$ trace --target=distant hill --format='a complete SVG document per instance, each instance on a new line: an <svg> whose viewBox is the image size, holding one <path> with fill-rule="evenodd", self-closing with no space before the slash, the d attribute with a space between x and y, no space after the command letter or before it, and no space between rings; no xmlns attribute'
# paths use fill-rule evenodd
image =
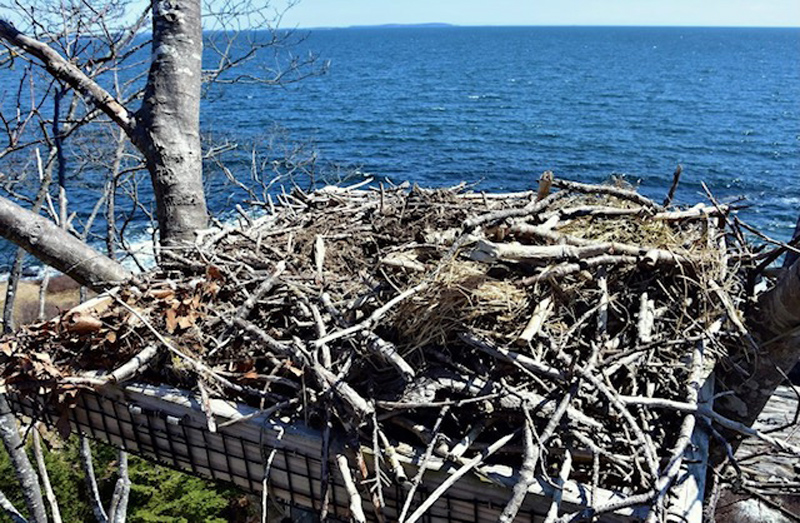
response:
<svg viewBox="0 0 800 523"><path fill-rule="evenodd" d="M389 23L391 24L367 25L356 25L350 26L347 28L356 29L379 28L432 28L455 27L455 25L446 23L425 23L407 24Z"/></svg>

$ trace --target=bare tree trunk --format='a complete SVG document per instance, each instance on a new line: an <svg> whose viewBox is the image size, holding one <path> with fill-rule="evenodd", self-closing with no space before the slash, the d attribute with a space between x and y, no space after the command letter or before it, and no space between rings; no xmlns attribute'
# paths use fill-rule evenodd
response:
<svg viewBox="0 0 800 523"><path fill-rule="evenodd" d="M125 150L126 137L121 130L116 136L116 145L112 167L105 191L106 191L106 253L109 258L116 260L117 235L116 220L116 194L119 181L122 160Z"/></svg>
<svg viewBox="0 0 800 523"><path fill-rule="evenodd" d="M3 334L11 333L14 329L14 311L17 293L24 266L25 258L27 253L24 249L20 248L16 251L7 283L6 293L3 311Z"/></svg>
<svg viewBox="0 0 800 523"><path fill-rule="evenodd" d="M137 115L137 130L132 140L144 155L155 191L161 244L166 247L194 241L194 231L206 228L208 219L202 180L202 157L199 120L202 64L201 0L153 0L153 23L152 60L142 106Z"/></svg>
<svg viewBox="0 0 800 523"><path fill-rule="evenodd" d="M30 521L38 523L47 523L47 517L44 502L40 488L37 475L31 464L25 451L24 445L20 437L16 419L12 413L4 394L0 394L0 436L11 460L15 472L23 493L30 517Z"/></svg>
<svg viewBox="0 0 800 523"><path fill-rule="evenodd" d="M200 0L152 0L153 14L152 60L142 106L135 116L96 82L46 44L22 34L6 21L0 19L0 37L38 59L52 76L66 83L92 101L122 129L144 156L153 182L161 243L169 247L194 241L194 231L206 228L208 218L202 179L202 155L200 143L199 117L202 75L202 28Z"/></svg>
<svg viewBox="0 0 800 523"><path fill-rule="evenodd" d="M116 283L129 279L132 275L118 263L101 254L83 242L61 229L51 221L23 208L7 199L0 197L0 227L5 237L34 255L45 263L68 275L81 284L96 290L102 290Z"/></svg>
<svg viewBox="0 0 800 523"><path fill-rule="evenodd" d="M753 424L779 384L785 381L787 375L800 359L800 260L796 260L786 271L774 288L761 296L750 324L755 326L759 350L758 354L734 355L736 366L726 369L718 367L717 376L723 388L734 393L715 400L715 410L724 416L749 425ZM722 450L711 458L717 464L725 458ZM733 446L737 447L738 439L731 437Z"/></svg>

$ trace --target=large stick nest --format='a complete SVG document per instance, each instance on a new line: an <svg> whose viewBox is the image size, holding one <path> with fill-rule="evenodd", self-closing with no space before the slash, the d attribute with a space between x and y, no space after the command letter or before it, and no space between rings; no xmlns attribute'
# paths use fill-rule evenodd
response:
<svg viewBox="0 0 800 523"><path fill-rule="evenodd" d="M377 434L382 452L392 447L430 448L435 455L460 463L509 433L518 435L478 465L534 466L536 475L555 476L569 454L569 479L629 493L652 493L648 500L662 502L657 481L675 479L670 467L682 456L695 415L661 405L666 401L697 407L699 386L716 358L730 346L750 343L737 311L745 299L742 264L749 254L726 227L727 206L699 205L689 210L666 209L620 185L586 186L544 178L539 191L498 195L471 192L462 186L440 190L399 187L327 187L308 194L298 191L278 197L282 203L258 219L204 233L192 250L162 256L182 268L154 271L112 292L100 307L68 312L47 323L29 327L0 343L0 360L6 387L25 394L51 394L53 401L68 406L81 389L129 379L172 385L250 404L322 428L328 420L342 436L371 448Z"/></svg>

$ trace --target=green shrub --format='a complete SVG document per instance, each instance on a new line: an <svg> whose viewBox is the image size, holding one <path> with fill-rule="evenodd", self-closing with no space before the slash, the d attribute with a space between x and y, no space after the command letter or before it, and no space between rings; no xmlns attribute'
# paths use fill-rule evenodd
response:
<svg viewBox="0 0 800 523"><path fill-rule="evenodd" d="M241 502L245 496L238 490L198 478L130 456L129 461L129 477L132 482L128 510L128 521L132 523L198 523L202 522L223 523L236 519L242 521L242 511L247 512L249 503ZM49 450L44 446L44 454L49 476L58 501L64 523L82 522L91 523L96 522L89 504L86 485L78 454L78 437L72 436L61 448ZM110 501L117 478L117 450L107 445L93 444L93 458L99 489L106 509ZM0 488L22 513L26 512L22 495L6 451L0 449ZM10 519L0 511L0 523L10 523ZM30 459L35 466L30 442L28 448Z"/></svg>

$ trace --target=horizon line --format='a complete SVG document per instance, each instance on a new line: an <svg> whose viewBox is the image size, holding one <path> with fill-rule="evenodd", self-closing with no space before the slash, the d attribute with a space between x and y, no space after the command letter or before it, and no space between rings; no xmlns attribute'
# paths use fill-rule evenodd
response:
<svg viewBox="0 0 800 523"><path fill-rule="evenodd" d="M693 24L571 24L567 23L537 24L458 24L446 22L423 22L403 23L385 22L387 23L363 24L356 24L336 26L295 26L291 29L303 30L342 29L391 28L401 29L408 28L425 28L425 26L434 26L429 29L444 28L530 28L555 27L590 28L694 28L747 29L800 29L800 24L796 25L715 25Z"/></svg>

